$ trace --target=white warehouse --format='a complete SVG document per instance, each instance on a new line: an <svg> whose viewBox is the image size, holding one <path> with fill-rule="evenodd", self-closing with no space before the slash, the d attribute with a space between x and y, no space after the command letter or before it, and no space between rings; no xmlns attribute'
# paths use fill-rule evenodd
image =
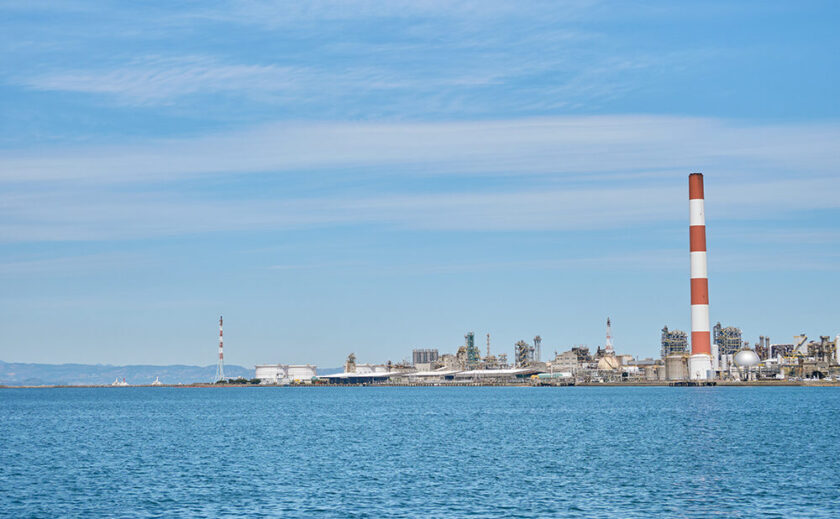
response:
<svg viewBox="0 0 840 519"><path fill-rule="evenodd" d="M310 383L317 374L317 367L314 365L294 365L271 364L267 365L255 365L255 378L260 379L261 383L268 384Z"/></svg>

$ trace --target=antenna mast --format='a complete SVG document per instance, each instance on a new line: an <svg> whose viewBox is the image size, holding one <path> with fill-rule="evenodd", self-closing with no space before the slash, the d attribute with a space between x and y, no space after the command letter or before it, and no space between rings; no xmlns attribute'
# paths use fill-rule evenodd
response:
<svg viewBox="0 0 840 519"><path fill-rule="evenodd" d="M608 354L613 354L614 350L612 338L611 325L610 319L608 316L606 326L606 335L605 352Z"/></svg>

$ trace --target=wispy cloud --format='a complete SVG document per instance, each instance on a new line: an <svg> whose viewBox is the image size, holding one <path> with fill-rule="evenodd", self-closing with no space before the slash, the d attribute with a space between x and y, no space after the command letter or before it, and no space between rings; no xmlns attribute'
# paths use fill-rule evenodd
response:
<svg viewBox="0 0 840 519"><path fill-rule="evenodd" d="M555 270L596 271L602 270L609 271L642 271L670 269L685 269L684 251L668 249L666 250L650 250L635 252L555 259L544 259L450 263L436 263L429 262L413 265L401 265L384 269L385 272L401 275L414 274L424 275L429 274L449 274L509 271L551 271Z"/></svg>
<svg viewBox="0 0 840 519"><path fill-rule="evenodd" d="M760 244L787 244L800 250L801 246L811 247L817 245L834 245L840 243L840 231L834 230L823 230L808 228L791 229L786 227L779 229L777 223L773 221L772 226L764 225L760 226L752 225L748 230L740 229L720 233L719 237L727 239L736 239L745 243ZM804 209L811 209L806 203Z"/></svg>
<svg viewBox="0 0 840 519"><path fill-rule="evenodd" d="M274 65L258 65L226 64L206 56L186 56L182 57L151 57L136 60L113 69L55 72L19 80L25 85L36 90L78 92L118 96L139 104L166 102L181 96L197 93L213 93L227 91L281 91L305 84L311 72L303 67L285 67Z"/></svg>
<svg viewBox="0 0 840 519"><path fill-rule="evenodd" d="M146 266L151 262L151 258L129 253L98 253L92 254L40 258L33 257L0 263L0 276L14 276L40 274L71 274L83 272L101 272L108 269L124 271L128 268Z"/></svg>
<svg viewBox="0 0 840 519"><path fill-rule="evenodd" d="M280 123L248 130L195 138L166 140L119 147L83 148L72 150L39 150L37 154L7 152L0 155L0 181L91 180L98 182L157 181L213 174L315 170L358 167L407 174L549 174L558 175L653 171L716 170L730 172L739 171L738 176L758 175L762 177L832 175L840 165L834 144L840 141L840 124L759 125L704 118L641 116L593 116L470 122L416 123Z"/></svg>
<svg viewBox="0 0 840 519"><path fill-rule="evenodd" d="M170 193L134 194L117 191L87 191L65 190L0 198L0 241L46 241L131 239L209 232L371 225L401 229L452 231L517 231L530 230L559 231L639 228L647 224L675 221L684 217L685 189L668 185L659 186L607 188L597 185L573 188L548 188L538 191L473 192L453 191L442 194L383 193L365 196L325 196L309 198L241 198L225 200L190 197ZM757 192L751 183L727 184L725 195L717 188L709 206L714 221L782 215L796 210L797 206L782 207L790 197L805 197L815 192L836 193L840 188L838 178L770 181ZM817 202L821 208L837 210L840 206L838 197L826 196Z"/></svg>
<svg viewBox="0 0 840 519"><path fill-rule="evenodd" d="M431 114L486 111L492 104L506 103L508 107L526 111L536 111L590 103L616 97L639 86L635 72L666 66L685 57L638 55L615 59L593 58L582 65L566 57L552 56L486 59L477 55L471 60L472 51L454 61L458 64L439 63L434 59L423 59L412 68L405 68L395 57L405 53L423 54L429 50L425 45L381 44L369 49L367 44L353 49L352 54L389 56L378 63L367 59L353 59L340 66L325 67L290 59L279 62L234 62L211 56L146 56L123 63L68 69L58 66L50 70L26 74L13 74L7 81L31 90L89 94L122 104L144 107L173 104L184 97L223 94L269 106L320 106L338 99L355 103L379 96L369 113L386 110L407 114L427 112ZM547 74L553 76L550 83L535 89L518 83L543 82L533 80ZM520 96L510 98L493 95L510 88L520 90ZM458 105L457 99L467 94L471 97L470 107ZM562 40L577 39L578 35L566 35ZM348 52L346 45L338 54Z"/></svg>
<svg viewBox="0 0 840 519"><path fill-rule="evenodd" d="M579 272L591 271L648 273L652 271L686 272L687 262L685 249L649 249L638 251L563 258L489 262L479 262L402 265L381 269L386 273L391 273L403 276L410 274L446 274L500 272L551 271L557 270ZM807 256L786 252L778 254L733 253L725 250L713 252L710 256L710 266L715 273L792 271L809 272L840 272L840 253L829 251L818 251Z"/></svg>
<svg viewBox="0 0 840 519"><path fill-rule="evenodd" d="M540 230L613 229L683 217L684 175L693 170L709 171L710 217L716 219L775 217L804 210L836 210L840 204L840 159L831 144L840 140L840 125L746 125L724 120L649 116L606 116L435 123L393 123L278 124L223 135L142 143L133 146L86 148L0 156L0 181L7 187L0 198L0 241L81 240L172 235L210 231L368 224L435 230ZM397 179L394 188L294 194L281 189L268 193L234 194L227 196L184 192L172 182L210 175L232 179L246 173L259 173L272 179L318 177L320 184L345 186L356 178ZM413 178L435 181L423 193L402 182ZM529 180L481 187L482 177ZM128 181L133 186L130 193L122 188ZM467 188L458 183L469 178Z"/></svg>
<svg viewBox="0 0 840 519"><path fill-rule="evenodd" d="M702 53L680 50L658 53L629 49L620 53L604 52L615 47L604 34L570 24L586 16L603 17L606 11L599 0L569 0L549 3L467 2L377 2L321 1L299 6L273 2L218 2L148 13L109 8L96 13L99 23L114 24L131 33L128 41L140 40L157 54L131 52L128 48L101 56L93 31L59 37L74 43L92 37L86 55L92 59L63 61L41 60L36 68L27 59L8 71L4 82L36 91L89 93L93 102L144 107L171 106L187 96L229 96L268 107L283 107L293 112L301 105L326 116L353 117L491 114L501 110L535 114L563 107L592 106L640 87L639 71L674 67L690 58L705 60ZM215 32L257 31L262 52L230 48L203 55L178 54L179 45L171 45L172 36L187 30Z"/></svg>
<svg viewBox="0 0 840 519"><path fill-rule="evenodd" d="M400 0L388 2L377 2L365 0L321 0L298 4L281 3L263 0L219 2L214 5L206 5L190 11L186 16L252 25L273 26L282 26L303 21L349 20L391 18L419 18L428 17L473 20L533 16L535 11L541 11L545 16L549 2L513 3L497 1L467 1L455 3L438 0ZM550 11L552 19L574 20L605 2L601 0L562 0L549 3L554 9Z"/></svg>

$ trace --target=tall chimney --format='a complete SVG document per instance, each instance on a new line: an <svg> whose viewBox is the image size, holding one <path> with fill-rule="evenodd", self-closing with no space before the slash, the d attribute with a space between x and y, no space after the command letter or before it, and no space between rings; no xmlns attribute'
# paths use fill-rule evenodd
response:
<svg viewBox="0 0 840 519"><path fill-rule="evenodd" d="M223 321L222 316L220 316L219 323L219 352L217 369L215 381L217 382L225 379L224 370L223 345Z"/></svg>
<svg viewBox="0 0 840 519"><path fill-rule="evenodd" d="M706 237L704 203L704 192L703 175L699 173L691 173L689 177L690 241L690 280L691 302L691 356L689 360L689 378L694 379L706 379L711 377L711 347L708 286Z"/></svg>

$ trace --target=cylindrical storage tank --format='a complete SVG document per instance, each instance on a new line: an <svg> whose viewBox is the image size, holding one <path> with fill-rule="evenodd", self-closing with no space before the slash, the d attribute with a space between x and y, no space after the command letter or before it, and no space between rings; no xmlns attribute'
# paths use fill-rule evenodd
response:
<svg viewBox="0 0 840 519"><path fill-rule="evenodd" d="M655 366L646 366L645 365L644 370L645 379L650 381L651 380L657 380L657 376Z"/></svg>
<svg viewBox="0 0 840 519"><path fill-rule="evenodd" d="M317 370L315 366L311 365L290 365L288 368L288 373L287 375L290 381L308 383L317 375Z"/></svg>
<svg viewBox="0 0 840 519"><path fill-rule="evenodd" d="M661 381L665 381L666 379L665 365L658 365L655 367L657 378L657 380Z"/></svg>
<svg viewBox="0 0 840 519"><path fill-rule="evenodd" d="M839 334L835 336L835 356L836 362L839 366L840 364L840 334Z"/></svg>
<svg viewBox="0 0 840 519"><path fill-rule="evenodd" d="M687 368L685 356L679 355L673 355L665 358L665 366L666 380L671 381L678 381L687 379Z"/></svg>
<svg viewBox="0 0 840 519"><path fill-rule="evenodd" d="M257 365L255 368L255 378L259 379L265 383L276 383L282 380L286 377L286 366L282 365Z"/></svg>

